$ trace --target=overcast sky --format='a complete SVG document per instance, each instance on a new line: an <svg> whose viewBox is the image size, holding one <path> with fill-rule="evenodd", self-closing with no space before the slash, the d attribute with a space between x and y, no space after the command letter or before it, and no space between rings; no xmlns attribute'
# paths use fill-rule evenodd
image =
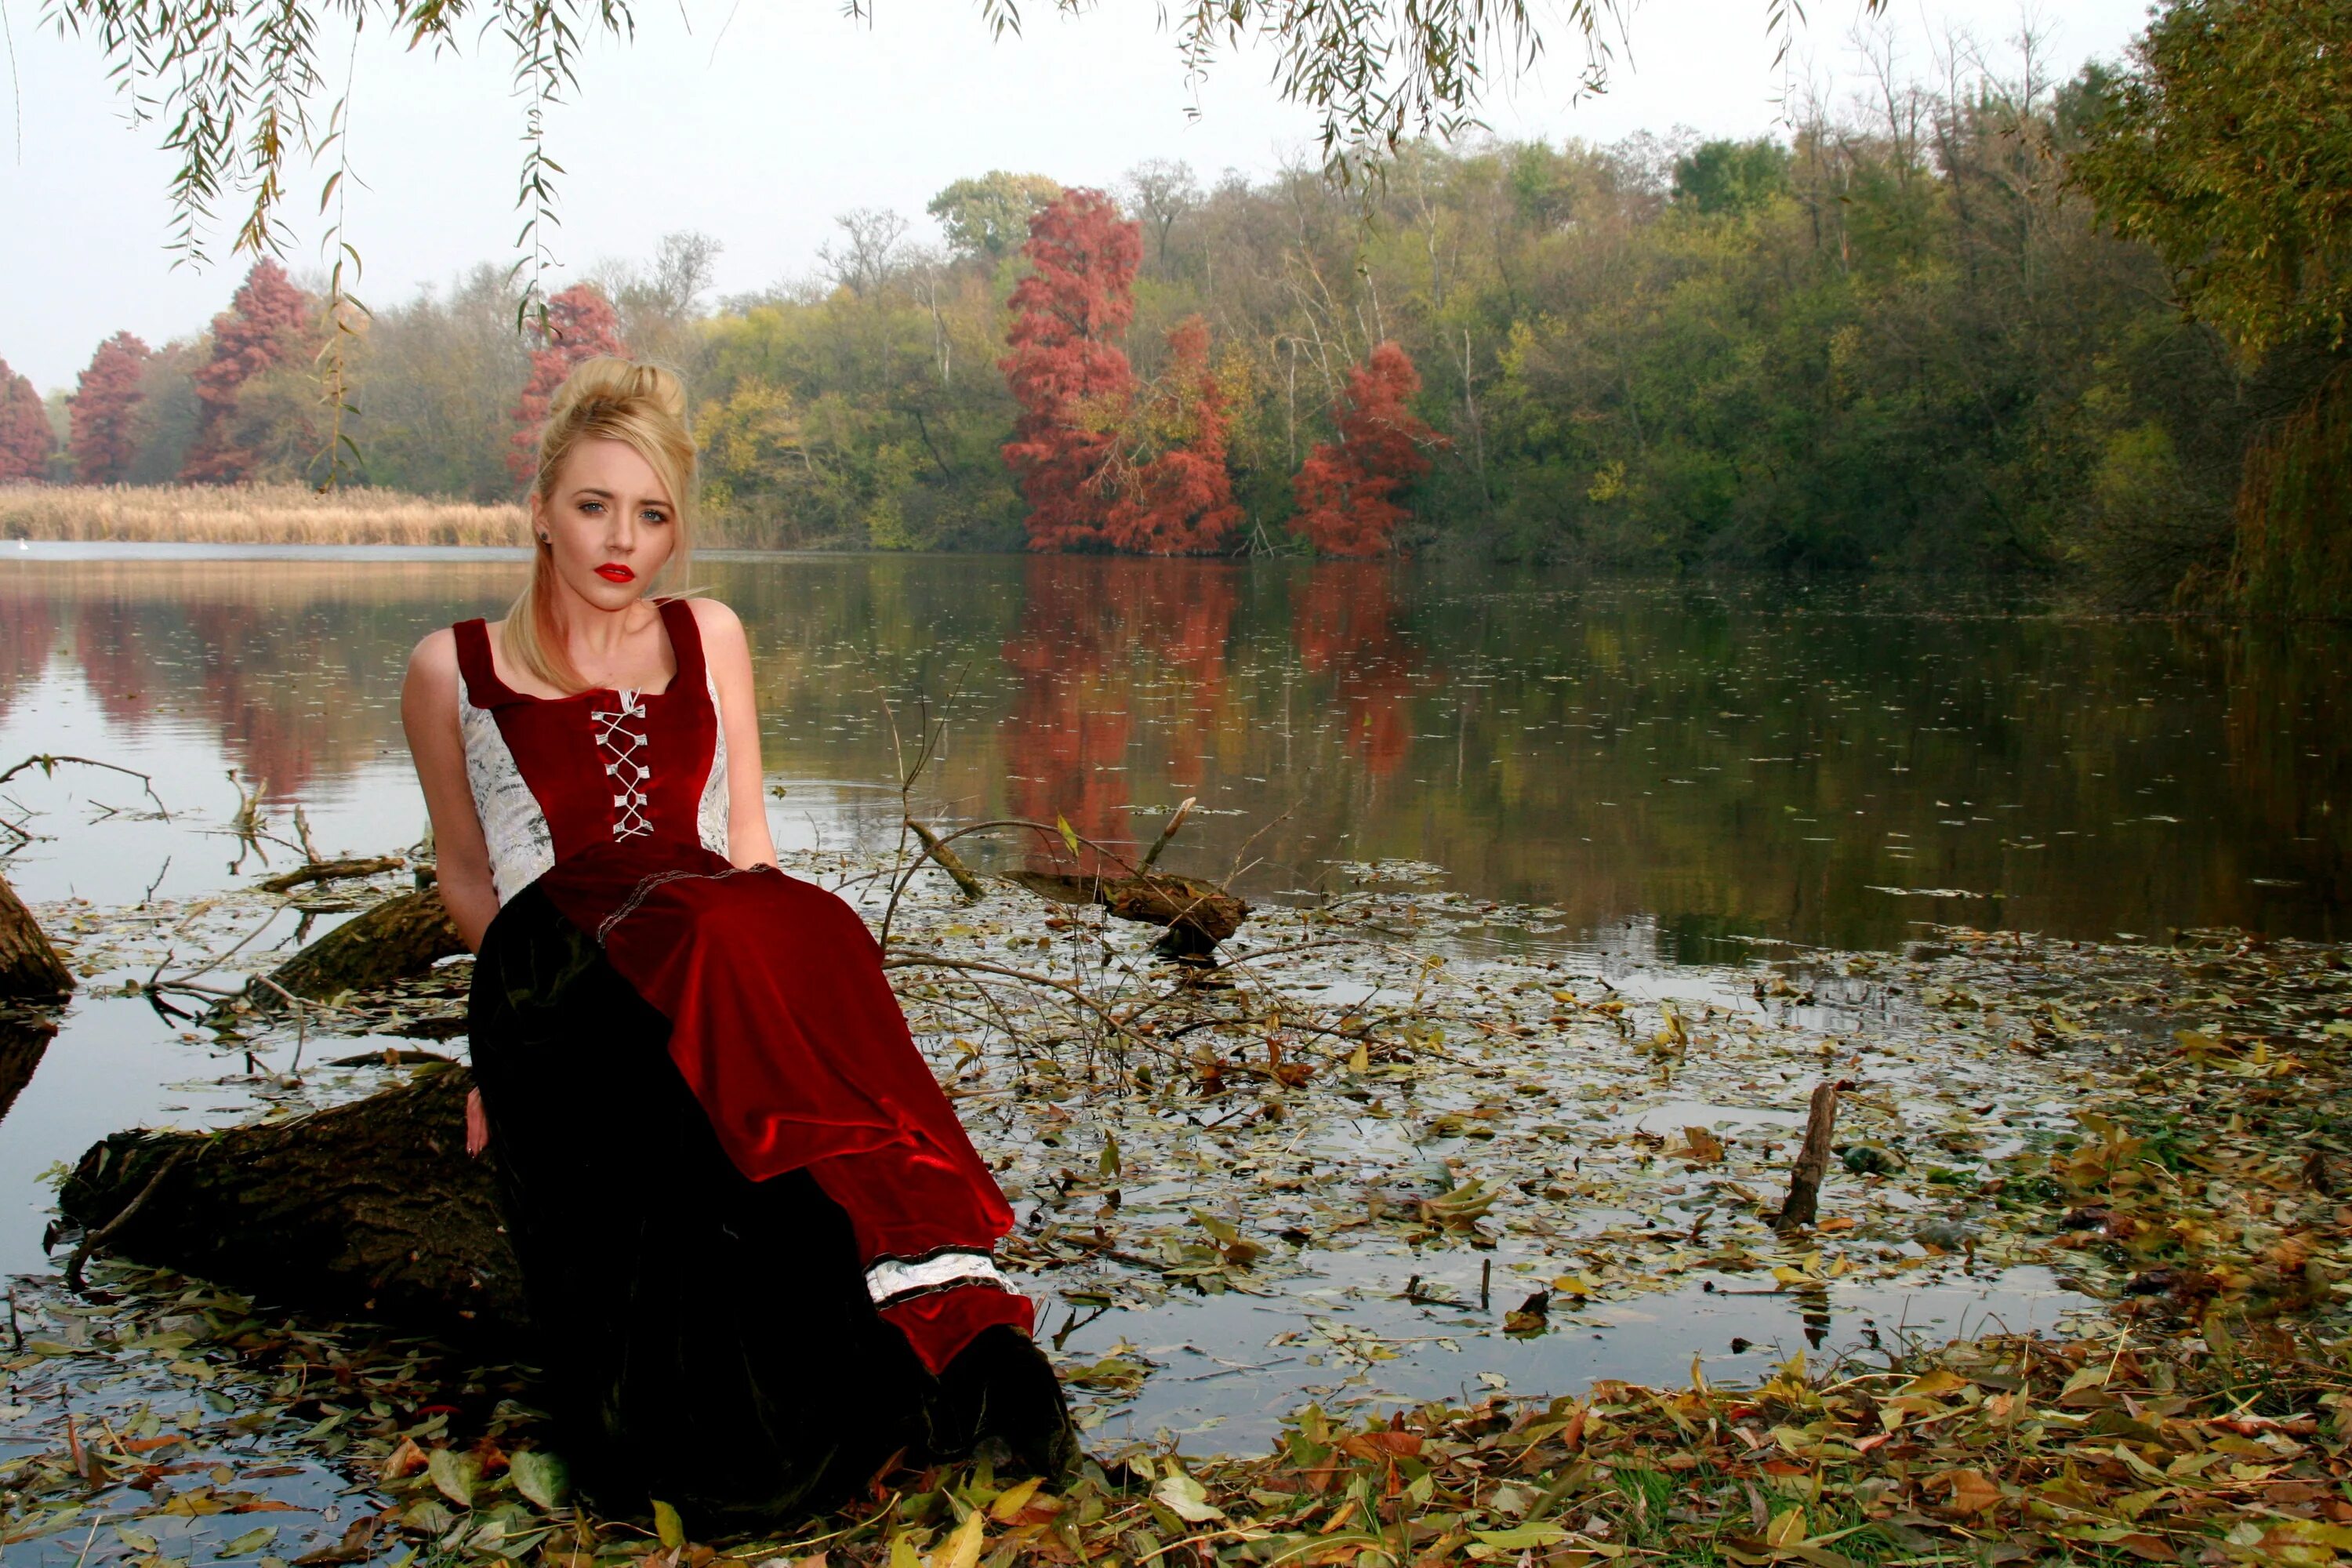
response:
<svg viewBox="0 0 2352 1568"><path fill-rule="evenodd" d="M1107 0L1092 14L1069 19L1032 0L1026 36L992 42L972 0L879 1L871 28L843 19L835 0L640 0L635 44L594 43L575 100L553 112L551 153L566 167L557 258L575 271L607 255L644 256L666 231L699 228L722 241L718 288L740 292L809 273L835 214L854 206L893 207L918 219L932 194L956 178L997 168L1045 174L1065 184L1110 185L1140 159L1182 158L1208 183L1230 167L1255 175L1313 153L1317 122L1268 87L1264 58L1229 58L1192 91L1147 0ZM172 166L153 126L129 127L96 47L37 28L34 0L0 0L12 27L17 114L0 124L0 207L11 219L0 262L0 357L46 392L68 386L100 339L125 327L153 343L202 330L248 264L219 253L205 271L173 265L163 188ZM511 260L521 115L494 49L455 61L419 59L370 37L356 52L350 232L367 261L362 298L389 302L481 260ZM1609 142L1641 129L1747 137L1774 131L1791 68L1843 100L1860 88L1860 65L1849 39L1861 0L1814 0L1790 66L1774 68L1764 0L1652 0L1638 9L1610 93L1572 102L1580 44L1558 34L1550 65L1490 100L1486 119L1506 137ZM1933 73L1929 39L1958 28L1995 54L2021 26L2018 0L1890 0L1889 21L1908 69ZM2116 58L2145 20L2146 0L2071 0L2037 13L2058 75L2094 57ZM293 177L296 269L317 267L314 171Z"/></svg>

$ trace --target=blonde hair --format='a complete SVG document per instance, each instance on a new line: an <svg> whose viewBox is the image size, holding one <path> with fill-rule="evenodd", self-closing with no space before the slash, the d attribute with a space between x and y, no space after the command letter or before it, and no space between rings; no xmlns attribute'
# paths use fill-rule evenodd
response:
<svg viewBox="0 0 2352 1568"><path fill-rule="evenodd" d="M683 582L691 554L696 446L688 426L686 391L677 375L661 366L600 355L575 365L554 395L540 439L534 492L543 503L551 502L556 480L570 454L583 441L608 439L625 443L646 461L669 494L676 542L657 581ZM559 610L551 548L534 538L532 575L510 607L501 630L501 647L509 664L567 693L588 687L571 659Z"/></svg>

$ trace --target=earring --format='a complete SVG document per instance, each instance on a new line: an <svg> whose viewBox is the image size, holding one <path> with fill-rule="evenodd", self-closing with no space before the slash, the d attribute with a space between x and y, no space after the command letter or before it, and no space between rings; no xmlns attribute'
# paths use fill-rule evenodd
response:
<svg viewBox="0 0 2352 1568"><path fill-rule="evenodd" d="M551 542L551 536L542 532L538 536L539 542L542 546L549 545Z"/></svg>

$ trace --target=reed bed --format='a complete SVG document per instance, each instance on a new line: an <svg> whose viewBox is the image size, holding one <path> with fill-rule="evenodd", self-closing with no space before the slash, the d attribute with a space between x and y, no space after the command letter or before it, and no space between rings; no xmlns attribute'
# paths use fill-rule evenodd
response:
<svg viewBox="0 0 2352 1568"><path fill-rule="evenodd" d="M373 489L350 489L320 493L300 485L128 487L0 486L0 540L239 544L521 546L525 534L524 509L513 504L484 505Z"/></svg>

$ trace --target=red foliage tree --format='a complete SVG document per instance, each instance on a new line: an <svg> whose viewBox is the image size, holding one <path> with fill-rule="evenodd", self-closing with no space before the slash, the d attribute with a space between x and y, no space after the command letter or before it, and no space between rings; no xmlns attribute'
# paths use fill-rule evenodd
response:
<svg viewBox="0 0 2352 1568"><path fill-rule="evenodd" d="M136 455L142 375L152 352L141 339L124 331L102 342L78 380L77 390L68 400L69 429L68 447L77 479L87 484L122 483Z"/></svg>
<svg viewBox="0 0 2352 1568"><path fill-rule="evenodd" d="M536 477L540 436L554 395L572 369L584 361L600 356L626 357L617 312L604 295L593 285L581 282L549 297L546 320L540 343L530 353L531 373L516 407L509 465L518 479L528 483Z"/></svg>
<svg viewBox="0 0 2352 1568"><path fill-rule="evenodd" d="M1184 319L1167 335L1171 365L1145 416L1145 435L1163 448L1128 477L1106 520L1105 536L1115 548L1149 554L1202 554L1220 551L1244 514L1233 501L1225 456L1231 420L1208 362L1209 334L1206 321L1196 315Z"/></svg>
<svg viewBox="0 0 2352 1568"><path fill-rule="evenodd" d="M1348 557L1375 556L1391 549L1395 528L1411 514L1391 498L1432 466L1422 447L1444 445L1443 438L1409 411L1409 400L1420 390L1421 381L1406 353L1392 341L1376 346L1365 363L1349 368L1348 386L1336 411L1339 443L1316 445L1293 483L1298 511L1291 525L1323 554Z"/></svg>
<svg viewBox="0 0 2352 1568"><path fill-rule="evenodd" d="M1033 216L1024 253L1033 268L1012 294L1011 353L998 363L1023 413L1003 454L1032 510L1027 522L1030 549L1046 552L1108 543L1109 515L1117 498L1105 476L1135 391L1131 366L1117 341L1133 316L1132 288L1141 252L1140 226L1121 219L1112 200L1099 190L1073 189Z"/></svg>
<svg viewBox="0 0 2352 1568"><path fill-rule="evenodd" d="M236 419L240 393L253 378L296 361L304 352L313 316L313 304L274 259L258 260L233 297L230 309L213 319L211 359L193 374L199 411L196 436L184 461L180 479L190 483L233 483L248 477L257 458L240 444Z"/></svg>
<svg viewBox="0 0 2352 1568"><path fill-rule="evenodd" d="M55 439L40 396L28 378L11 372L4 361L0 361L0 480L44 479Z"/></svg>

